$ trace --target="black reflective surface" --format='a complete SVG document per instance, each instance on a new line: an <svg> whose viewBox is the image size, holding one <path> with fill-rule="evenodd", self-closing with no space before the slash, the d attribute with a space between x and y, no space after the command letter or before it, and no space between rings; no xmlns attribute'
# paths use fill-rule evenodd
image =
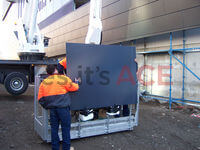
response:
<svg viewBox="0 0 200 150"><path fill-rule="evenodd" d="M135 104L137 99L136 73L136 64L134 60L136 55L135 47L131 47L115 45L96 45L84 44L66 43L67 55L67 74L73 81L75 77L81 77L82 80L79 91L71 94L72 99L71 108L73 110L78 110L90 108L94 108L105 107L115 105L131 104Z"/></svg>

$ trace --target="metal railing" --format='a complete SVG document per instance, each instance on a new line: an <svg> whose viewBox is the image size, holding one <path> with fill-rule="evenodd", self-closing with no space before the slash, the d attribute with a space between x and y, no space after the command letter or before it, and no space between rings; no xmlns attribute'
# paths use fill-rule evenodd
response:
<svg viewBox="0 0 200 150"><path fill-rule="evenodd" d="M74 122L71 123L71 131L70 129L71 139L74 139L87 137L105 134L129 130L133 130L133 126L134 127L138 125L139 109L139 89L138 87L137 105L136 103L134 108L133 109L133 104L129 105L129 116L121 116L116 118L108 115L106 115L106 118L102 119L98 119L90 121L82 122L78 119ZM40 76L35 76L34 107L34 129L39 136L45 141L47 142L51 142L51 131L49 120L49 115L48 110L45 109L41 107L37 99L39 86L42 79ZM61 131L59 128L59 136L62 141Z"/></svg>

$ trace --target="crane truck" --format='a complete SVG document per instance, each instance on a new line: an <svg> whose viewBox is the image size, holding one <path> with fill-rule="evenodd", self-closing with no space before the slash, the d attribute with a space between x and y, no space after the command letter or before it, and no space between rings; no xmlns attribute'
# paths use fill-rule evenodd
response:
<svg viewBox="0 0 200 150"><path fill-rule="evenodd" d="M37 22L37 17L39 0L30 0L25 2L25 10L23 14L16 23L14 33L19 43L18 55L21 60L0 60L0 83L3 84L8 92L13 95L18 95L22 94L27 90L28 84L34 82L34 65L44 64L57 63L57 61L44 60L45 52L43 47L48 46L48 38L43 37L40 32ZM85 41L86 44L100 44L101 40L102 26L101 18L102 0L90 0L90 11L88 32ZM5 2L9 2L10 4L2 20L3 22L11 7L15 3L19 3L19 0L2 0Z"/></svg>
<svg viewBox="0 0 200 150"><path fill-rule="evenodd" d="M37 65L43 65L52 63L54 64L58 62L45 59L44 58L45 54L44 47L48 45L48 38L44 38L41 34L38 25L36 21L37 20L38 6L39 0L30 0L28 1L24 1L25 3L25 7L23 15L19 18L15 24L15 30L13 31L15 36L19 44L18 53L20 60L0 60L0 83L3 84L8 92L13 95L18 95L23 94L26 90L28 86L28 84L34 82L34 66ZM5 23L3 22L6 18L6 14L7 15L11 7L14 3L19 3L19 1L17 0L3 0L2 3L10 3L8 8L3 18L0 22L1 24ZM7 51L6 48L4 50L1 46L1 51ZM13 44L6 41L7 45L11 44ZM5 42L0 44L2 45L5 44Z"/></svg>

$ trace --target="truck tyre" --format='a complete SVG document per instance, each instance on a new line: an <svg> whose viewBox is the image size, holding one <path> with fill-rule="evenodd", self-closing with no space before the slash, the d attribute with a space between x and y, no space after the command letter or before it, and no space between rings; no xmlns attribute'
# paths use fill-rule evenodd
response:
<svg viewBox="0 0 200 150"><path fill-rule="evenodd" d="M4 81L4 85L6 89L10 94L14 95L18 95L23 94L26 90L28 86L28 82L26 77L23 73L17 72L13 72L9 74L8 74L5 79Z"/></svg>

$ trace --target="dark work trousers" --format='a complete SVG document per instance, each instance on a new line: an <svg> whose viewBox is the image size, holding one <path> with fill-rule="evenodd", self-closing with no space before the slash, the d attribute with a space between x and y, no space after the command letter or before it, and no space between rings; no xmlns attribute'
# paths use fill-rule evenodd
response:
<svg viewBox="0 0 200 150"><path fill-rule="evenodd" d="M62 149L65 150L70 150L70 133L71 121L70 108L68 107L64 108L54 108L50 109L50 114L51 132L52 150L59 150L60 144L59 145L60 140L58 135L59 123L60 122L61 122L62 134Z"/></svg>
<svg viewBox="0 0 200 150"><path fill-rule="evenodd" d="M123 116L129 116L129 112L130 113L128 105L123 105Z"/></svg>

